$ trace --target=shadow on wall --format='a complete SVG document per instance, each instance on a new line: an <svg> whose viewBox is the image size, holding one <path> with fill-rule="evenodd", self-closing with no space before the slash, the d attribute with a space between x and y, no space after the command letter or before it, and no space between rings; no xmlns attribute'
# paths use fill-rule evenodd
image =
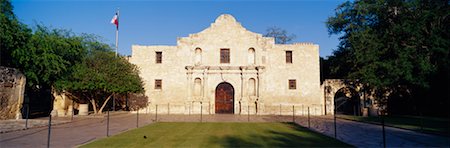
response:
<svg viewBox="0 0 450 148"><path fill-rule="evenodd" d="M360 112L361 109L360 104L360 98L356 90L352 88L349 87L345 87L340 89L336 92L334 97L336 109L336 114L353 115L357 116L361 115Z"/></svg>
<svg viewBox="0 0 450 148"><path fill-rule="evenodd" d="M22 110L22 114L23 118L26 118L26 108L28 104L29 106L29 118L34 118L45 117L49 116L49 115L53 109L53 100L51 92L51 90L52 89L43 87L40 89L34 89L28 86L27 86L25 90L25 99Z"/></svg>

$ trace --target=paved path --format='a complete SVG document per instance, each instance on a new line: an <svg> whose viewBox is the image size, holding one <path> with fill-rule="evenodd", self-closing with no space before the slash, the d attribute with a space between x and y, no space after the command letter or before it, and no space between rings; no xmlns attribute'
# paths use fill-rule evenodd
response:
<svg viewBox="0 0 450 148"><path fill-rule="evenodd" d="M352 121L341 119L337 119L337 139L357 147L383 147L382 131L382 127L379 125L370 124ZM385 127L386 139L386 146L389 147L450 147L450 137L445 137L427 134L391 127ZM332 116L321 116L319 117L312 117L310 121L310 127L311 129L334 138L334 122ZM307 117L298 117L296 121L299 124L303 126L308 127Z"/></svg>
<svg viewBox="0 0 450 148"><path fill-rule="evenodd" d="M91 141L97 139L106 137L106 118L102 117L76 117L73 122L54 125L51 129L51 140L50 147L74 147ZM16 147L25 148L34 148L47 147L48 127L39 127L26 130L14 131L0 134L0 148L12 148ZM117 134L130 129L136 128L136 114L122 113L110 115L110 135ZM139 119L139 126L148 124L152 122L148 115L144 115L140 114ZM56 119L59 120L69 120L67 119Z"/></svg>
<svg viewBox="0 0 450 148"><path fill-rule="evenodd" d="M50 147L74 147L97 139L106 137L106 118L102 117L88 118L90 117L76 117L75 120L69 123L63 123L52 126L51 143ZM338 139L347 143L360 147L382 147L382 141L381 126L339 119L337 121L338 135ZM425 134L394 128L386 127L387 138L386 139L388 147L449 147L449 138ZM292 116L257 116L237 115L158 115L158 122L252 122L289 122L293 121ZM26 130L14 131L0 134L0 147L47 147L47 141L48 127L36 127ZM128 130L136 128L136 114L124 113L114 113L110 119L110 135L114 135ZM328 116L321 116L319 117L312 117L310 121L311 129L334 138L333 118ZM139 126L143 126L151 123L155 120L156 116L151 114L140 114L139 119ZM297 116L295 119L298 124L307 127L307 117ZM63 122L69 119L56 119Z"/></svg>

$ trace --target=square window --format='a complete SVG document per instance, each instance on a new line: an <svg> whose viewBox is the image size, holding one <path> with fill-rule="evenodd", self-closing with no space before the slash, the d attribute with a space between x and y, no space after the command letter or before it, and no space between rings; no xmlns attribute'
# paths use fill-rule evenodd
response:
<svg viewBox="0 0 450 148"><path fill-rule="evenodd" d="M220 63L230 63L230 49L220 49Z"/></svg>
<svg viewBox="0 0 450 148"><path fill-rule="evenodd" d="M286 51L286 63L292 63L292 51Z"/></svg>
<svg viewBox="0 0 450 148"><path fill-rule="evenodd" d="M162 63L162 52L156 52L156 63Z"/></svg>
<svg viewBox="0 0 450 148"><path fill-rule="evenodd" d="M156 79L155 82L155 89L162 89L162 80L160 79Z"/></svg>
<svg viewBox="0 0 450 148"><path fill-rule="evenodd" d="M294 79L290 79L289 82L289 89L296 89L296 80Z"/></svg>

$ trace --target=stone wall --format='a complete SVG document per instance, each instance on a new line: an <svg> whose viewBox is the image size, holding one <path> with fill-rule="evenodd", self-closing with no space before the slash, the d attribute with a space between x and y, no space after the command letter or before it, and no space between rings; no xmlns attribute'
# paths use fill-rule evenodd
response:
<svg viewBox="0 0 450 148"><path fill-rule="evenodd" d="M156 104L159 113L176 114L193 114L206 113L215 114L216 89L219 84L225 82L231 85L234 89L233 104L235 114L292 114L292 106L300 108L309 106L312 113L319 115L324 113L322 97L320 91L319 45L310 43L275 44L274 38L265 37L261 34L252 32L243 27L233 16L225 14L218 17L210 26L201 32L178 38L176 46L154 46L132 45L132 57L128 60L139 67L140 75L144 82L145 93L149 98L148 107L139 111L152 113L156 112ZM229 49L229 62L220 62L220 49ZM287 50L292 53L292 62L286 62ZM156 53L162 53L162 63L156 62ZM295 80L296 88L289 88L289 80ZM161 88L156 88L155 80L162 80ZM301 115L301 109L294 111Z"/></svg>
<svg viewBox="0 0 450 148"><path fill-rule="evenodd" d="M21 113L22 105L24 101L24 92L25 88L26 80L25 76L17 69L0 66L0 120L11 119L22 119Z"/></svg>
<svg viewBox="0 0 450 148"><path fill-rule="evenodd" d="M379 107L375 101L375 95L369 90L365 90L364 92L364 85L357 80L343 79L326 79L321 86L321 95L324 97L325 105L324 107L326 116L327 115L332 115L334 112L334 106L335 106L334 102L336 98L336 93L340 90L346 88L348 88L354 90L357 94L360 101L359 107L360 111L363 115L367 113L368 115L373 116L377 116L379 111ZM364 109L368 109L365 112Z"/></svg>
<svg viewBox="0 0 450 148"><path fill-rule="evenodd" d="M78 109L78 104L73 102L74 101L63 92L61 93L53 92L53 94L52 94L54 98L53 103L53 109L51 113L53 117L62 117L71 116L73 112L73 108Z"/></svg>

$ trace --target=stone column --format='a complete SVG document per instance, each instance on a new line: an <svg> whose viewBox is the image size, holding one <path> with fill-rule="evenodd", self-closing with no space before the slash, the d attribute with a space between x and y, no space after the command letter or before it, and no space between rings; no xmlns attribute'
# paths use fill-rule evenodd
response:
<svg viewBox="0 0 450 148"><path fill-rule="evenodd" d="M243 100L246 98L248 98L247 89L249 88L247 87L248 83L247 85L248 79L248 75L246 73L246 69L244 68L242 68L242 76L241 74L242 80L242 85L243 83L242 88L242 94Z"/></svg>
<svg viewBox="0 0 450 148"><path fill-rule="evenodd" d="M244 68L240 67L241 73L240 71L241 79L241 88L240 99L238 103L239 108L238 111L239 109L239 114L242 114L242 110L243 104L242 105L243 97L243 92L244 86L243 88L244 83L243 85L244 81L243 73L243 69ZM236 102L235 103L236 105Z"/></svg>
<svg viewBox="0 0 450 148"><path fill-rule="evenodd" d="M258 109L258 113L264 113L265 110L264 105L264 97L261 92L261 88L262 89L264 85L265 87L263 73L264 67L260 66L258 66L257 68L256 66L257 74L257 82L256 80L257 86L257 97Z"/></svg>
<svg viewBox="0 0 450 148"><path fill-rule="evenodd" d="M241 74L242 82L242 90L241 88L242 94L242 99L241 99L243 103L240 105L244 105L242 106L246 112L244 113L248 113L249 109L248 111L248 107L250 104L250 97L248 95L248 91L247 93L248 87L248 74L245 72L247 72L246 67L241 67L241 71L242 75Z"/></svg>
<svg viewBox="0 0 450 148"><path fill-rule="evenodd" d="M186 76L187 84L186 82L187 92L188 90L187 95L187 100L186 100L188 103L192 101L192 93L191 89L192 81L192 67L188 66L186 66L186 71L187 69ZM189 112L190 106L188 106L187 108L188 110L186 111L185 109L185 112Z"/></svg>
<svg viewBox="0 0 450 148"><path fill-rule="evenodd" d="M244 91L245 87L244 89L244 71L243 67L240 67L241 73L240 71L241 78L241 82L240 97L239 106L240 114L245 113L244 111L243 113L243 111L245 107Z"/></svg>
<svg viewBox="0 0 450 148"><path fill-rule="evenodd" d="M206 101L209 102L210 107L209 108L209 112L210 114L212 109L211 104L211 100L209 99L208 82L208 68L210 67L205 67L203 73L203 77L202 86L203 84L202 93L202 101Z"/></svg>
<svg viewBox="0 0 450 148"><path fill-rule="evenodd" d="M207 76L208 78L207 73L208 69L206 67L203 71L203 75L202 88L202 99L203 101L206 97L207 99L207 82L206 84L207 80Z"/></svg>
<svg viewBox="0 0 450 148"><path fill-rule="evenodd" d="M255 87L256 91L256 101L255 105L258 107L255 107L255 113L258 114L259 114L260 110L260 104L259 100L260 92L260 74L258 70L258 68L255 70L257 70L256 77L256 89Z"/></svg>

